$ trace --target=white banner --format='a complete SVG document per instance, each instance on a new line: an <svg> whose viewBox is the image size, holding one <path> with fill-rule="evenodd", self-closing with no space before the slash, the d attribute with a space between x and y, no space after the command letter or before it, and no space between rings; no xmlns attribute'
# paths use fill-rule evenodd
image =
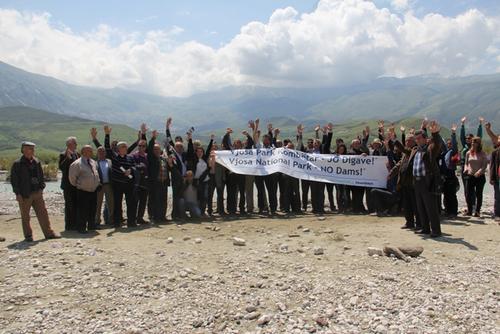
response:
<svg viewBox="0 0 500 334"><path fill-rule="evenodd" d="M249 149L216 151L216 162L222 165L231 171L240 174L261 176L279 172L301 179L306 180L367 187L386 188L387 177L388 173L386 165L387 157L381 156L339 155L311 154L284 148L276 148L274 149Z"/></svg>

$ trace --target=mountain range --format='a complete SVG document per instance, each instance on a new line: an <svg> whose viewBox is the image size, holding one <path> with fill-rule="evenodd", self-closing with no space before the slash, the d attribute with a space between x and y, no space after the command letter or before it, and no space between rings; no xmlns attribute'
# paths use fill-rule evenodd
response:
<svg viewBox="0 0 500 334"><path fill-rule="evenodd" d="M298 123L313 124L326 122L343 123L362 120L383 119L397 121L402 119L426 117L436 119L447 126L468 115L471 127L476 125L480 116L492 122L494 128L500 128L500 74L450 78L431 77L389 78L380 78L369 83L346 87L286 88L239 86L228 87L218 90L196 94L189 97L162 97L119 88L107 89L74 85L46 76L30 73L0 61L0 107L13 106L25 106L60 114L98 121L124 124L136 128L140 123L145 122L161 130L168 115L174 117L174 128L180 132L192 126L201 132L228 127L244 126L249 119L259 118L289 125Z"/></svg>

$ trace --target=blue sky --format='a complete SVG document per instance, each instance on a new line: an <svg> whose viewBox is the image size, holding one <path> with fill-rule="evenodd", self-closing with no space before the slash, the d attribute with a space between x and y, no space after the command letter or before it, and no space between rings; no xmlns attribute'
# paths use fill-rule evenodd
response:
<svg viewBox="0 0 500 334"><path fill-rule="evenodd" d="M275 9L291 6L301 13L314 11L318 0L263 0L241 1L218 0L148 1L93 0L77 1L46 0L42 1L29 0L0 0L0 7L33 12L47 12L51 14L53 22L59 22L78 33L91 31L101 24L106 24L114 28L120 29L126 32L144 32L157 29L165 30L175 26L181 27L184 31L177 38L179 42L194 40L216 47L228 42L237 34L242 26L251 21L259 21L266 22ZM430 12L440 13L447 16L454 16L471 8L477 8L490 15L500 15L500 0L408 0L417 16L422 16ZM390 7L392 0L374 0L378 7Z"/></svg>

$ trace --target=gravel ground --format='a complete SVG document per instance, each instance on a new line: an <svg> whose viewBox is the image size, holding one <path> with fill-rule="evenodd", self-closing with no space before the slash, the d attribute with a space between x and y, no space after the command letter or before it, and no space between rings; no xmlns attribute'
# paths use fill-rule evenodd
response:
<svg viewBox="0 0 500 334"><path fill-rule="evenodd" d="M285 217L218 221L210 223L153 225L137 229L101 230L93 235L64 234L64 239L22 243L20 221L16 215L0 216L4 241L0 243L0 332L9 333L361 333L499 333L500 324L499 243L498 224L490 219L460 218L443 224L444 237L436 240L423 238L400 228L403 219L397 217L379 219L375 217L331 215L321 218L310 215L293 218ZM389 257L368 256L367 248L386 245L424 246L423 255L408 262ZM52 221L57 232L63 229L62 216L53 214ZM42 235L34 220L35 240Z"/></svg>

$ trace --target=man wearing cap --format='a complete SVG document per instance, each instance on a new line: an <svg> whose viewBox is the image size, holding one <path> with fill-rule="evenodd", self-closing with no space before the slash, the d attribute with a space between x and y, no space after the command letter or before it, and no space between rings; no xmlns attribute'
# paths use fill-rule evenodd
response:
<svg viewBox="0 0 500 334"><path fill-rule="evenodd" d="M117 147L118 152L114 152L111 148L110 143L110 138L111 128L105 124L104 128L105 136L105 145L107 157L112 160L112 168L111 177L113 185L114 201L114 216L113 221L115 227L121 227L122 207L122 202L124 195L127 208L127 227L133 227L137 226L136 222L137 208L137 201L134 192L134 178L135 162L132 156L127 154L127 142L118 142Z"/></svg>
<svg viewBox="0 0 500 334"><path fill-rule="evenodd" d="M70 184L68 176L70 165L80 157L79 153L77 151L77 144L76 137L68 137L66 141L66 150L59 155L59 168L62 172L61 185L63 192L65 204L65 208L64 212L65 218L65 230L76 230L77 221L76 210L76 188Z"/></svg>
<svg viewBox="0 0 500 334"><path fill-rule="evenodd" d="M25 241L29 242L33 241L33 234L30 223L30 209L33 207L42 230L46 239L52 239L60 237L52 230L45 204L43 196L43 190L45 186L43 171L39 160L34 155L35 144L31 142L23 142L21 148L22 156L13 163L11 170L11 184L20 208L22 224Z"/></svg>
<svg viewBox="0 0 500 334"><path fill-rule="evenodd" d="M77 192L76 200L77 223L76 230L81 233L85 233L89 230L96 230L96 216L97 194L97 190L100 186L100 180L96 162L92 159L93 153L93 148L89 145L84 145L81 150L81 157L71 164L68 177L71 185L75 187Z"/></svg>

